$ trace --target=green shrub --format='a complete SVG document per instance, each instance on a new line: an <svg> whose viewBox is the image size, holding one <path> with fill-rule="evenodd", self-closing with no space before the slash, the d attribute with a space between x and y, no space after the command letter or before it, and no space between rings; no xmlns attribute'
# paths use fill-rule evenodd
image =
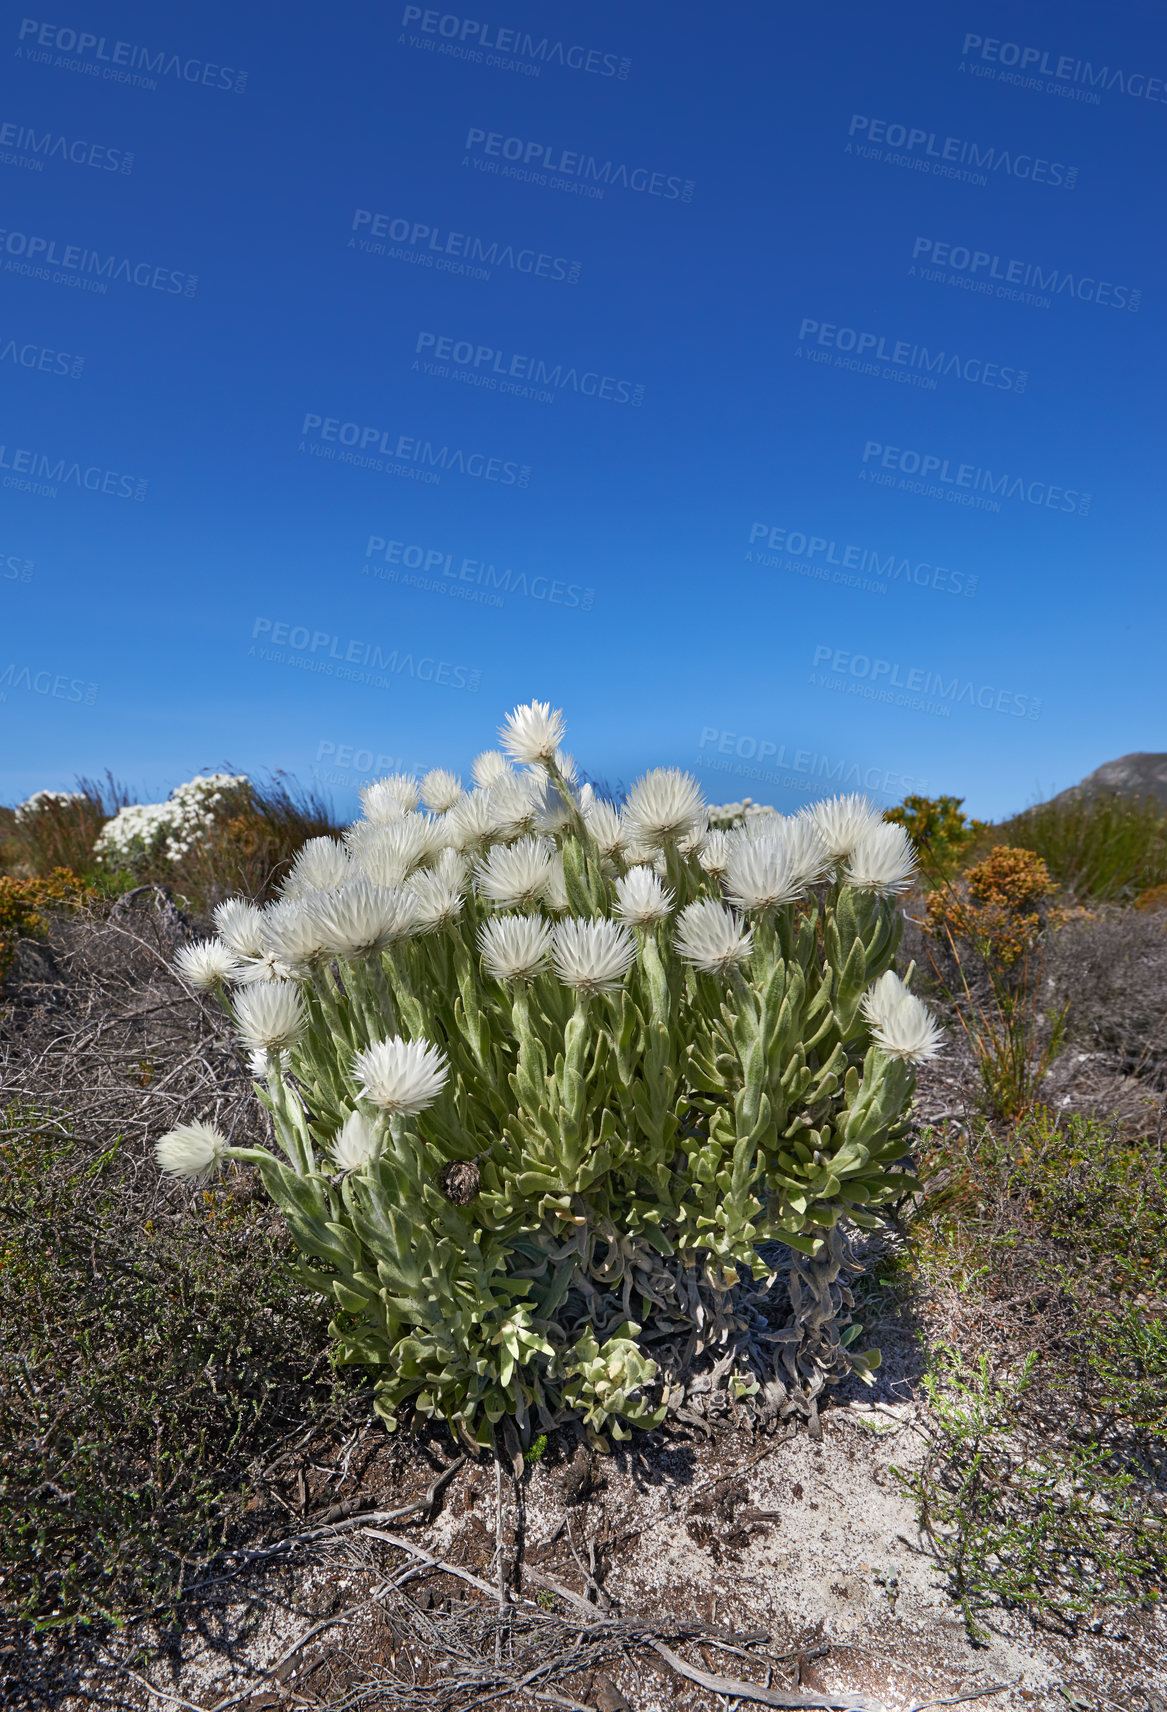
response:
<svg viewBox="0 0 1167 1712"><path fill-rule="evenodd" d="M979 838L987 829L987 823L966 817L962 811L963 798L944 796L934 799L911 793L901 804L884 812L885 821L903 826L910 836L919 857L922 877L927 885L932 886L952 877L956 873Z"/></svg>
<svg viewBox="0 0 1167 1712"><path fill-rule="evenodd" d="M308 1261L302 1275L333 1299L337 1360L375 1368L379 1412L392 1425L403 1406L447 1419L470 1443L489 1444L500 1421L513 1418L522 1442L572 1416L599 1439L660 1418L668 1399L649 1400L663 1341L694 1351L702 1340L699 1287L718 1305L768 1241L830 1263L806 1316L831 1335L839 1221L870 1227L912 1181L902 1172L915 1061L937 1050L935 1025L890 970L901 926L895 899L914 866L906 836L851 798L761 830L707 834L705 808L689 776L663 769L634 785L622 812L569 786L557 752L562 718L537 703L510 716L503 738L528 773L480 757L475 769L493 781L467 796L449 773L431 773L421 787L439 814L418 814L418 782L398 777L365 790L366 815L338 846L320 838L304 847L279 901L259 915L234 902L218 913L225 942L192 948L180 965L187 979L206 988L243 980L230 1008L267 1081L261 1090L285 1156L228 1148L209 1130L178 1131L158 1147L167 1168L199 1172L230 1156L254 1161ZM733 1364L724 1381L735 1397L758 1389L758 1374Z"/></svg>

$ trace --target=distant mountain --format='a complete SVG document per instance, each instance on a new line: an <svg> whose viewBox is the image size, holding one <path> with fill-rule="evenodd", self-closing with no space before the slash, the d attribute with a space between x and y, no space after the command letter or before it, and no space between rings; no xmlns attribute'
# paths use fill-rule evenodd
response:
<svg viewBox="0 0 1167 1712"><path fill-rule="evenodd" d="M1063 802L1079 796L1096 796L1112 792L1136 798L1152 797L1167 807L1167 753L1135 752L1105 763L1074 786L1052 798L1052 802Z"/></svg>

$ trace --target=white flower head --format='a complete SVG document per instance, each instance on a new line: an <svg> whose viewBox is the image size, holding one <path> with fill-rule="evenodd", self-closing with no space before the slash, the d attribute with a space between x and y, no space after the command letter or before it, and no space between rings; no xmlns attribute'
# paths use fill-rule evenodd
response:
<svg viewBox="0 0 1167 1712"><path fill-rule="evenodd" d="M410 1116L422 1112L437 1099L449 1077L448 1065L444 1054L434 1045L421 1040L408 1041L396 1035L374 1043L354 1056L354 1073L365 1095L372 1103L394 1115Z"/></svg>
<svg viewBox="0 0 1167 1712"><path fill-rule="evenodd" d="M214 915L220 938L240 957L256 957L262 954L262 914L255 904L240 898L230 898L215 906Z"/></svg>
<svg viewBox="0 0 1167 1712"><path fill-rule="evenodd" d="M289 873L280 887L282 896L289 899L301 897L310 892L331 891L343 886L352 876L349 857L344 848L330 837L322 836L307 841L297 853Z"/></svg>
<svg viewBox="0 0 1167 1712"><path fill-rule="evenodd" d="M560 913L569 909L569 900L567 892L562 852L556 849L551 856L546 889L546 907L554 912Z"/></svg>
<svg viewBox="0 0 1167 1712"><path fill-rule="evenodd" d="M348 1172L358 1169L372 1158L377 1148L377 1136L373 1125L359 1110L355 1109L349 1113L340 1131L335 1134L328 1147L331 1158L339 1171Z"/></svg>
<svg viewBox="0 0 1167 1712"><path fill-rule="evenodd" d="M683 909L678 919L676 945L682 960L707 973L724 975L748 959L753 949L753 930L744 926L739 916L714 899L703 899L690 904Z"/></svg>
<svg viewBox="0 0 1167 1712"><path fill-rule="evenodd" d="M214 1126L203 1122L195 1122L178 1126L157 1141L154 1151L158 1167L173 1177L204 1179L212 1175L219 1167L228 1144L226 1140Z"/></svg>
<svg viewBox="0 0 1167 1712"><path fill-rule="evenodd" d="M492 838L496 830L496 819L490 791L479 787L462 798L449 813L446 821L453 847L458 850L470 850Z"/></svg>
<svg viewBox="0 0 1167 1712"><path fill-rule="evenodd" d="M268 1080L273 1072L282 1073L284 1064L284 1055L278 1051L270 1052L256 1049L249 1052L249 1069L253 1080L264 1082Z"/></svg>
<svg viewBox="0 0 1167 1712"><path fill-rule="evenodd" d="M821 800L800 810L800 818L812 821L817 827L823 838L830 856L836 862L846 859L865 835L873 828L883 824L881 813L867 797L855 794Z"/></svg>
<svg viewBox="0 0 1167 1712"><path fill-rule="evenodd" d="M635 866L616 879L615 886L617 897L616 913L630 924L645 925L667 919L675 900L673 892L662 885L661 880L652 868L645 866Z"/></svg>
<svg viewBox="0 0 1167 1712"><path fill-rule="evenodd" d="M628 794L623 813L628 838L656 847L668 840L679 840L699 834L707 826L707 810L698 784L692 775L671 767L652 770L635 782Z"/></svg>
<svg viewBox="0 0 1167 1712"><path fill-rule="evenodd" d="M505 757L498 750L487 750L476 756L472 764L471 772L475 785L481 788L488 788L511 770Z"/></svg>
<svg viewBox="0 0 1167 1712"><path fill-rule="evenodd" d="M207 938L182 947L174 958L173 967L184 984L197 990L209 990L219 987L238 974L240 966L239 959L231 949L216 938Z"/></svg>
<svg viewBox="0 0 1167 1712"><path fill-rule="evenodd" d="M284 1049L296 1043L307 1025L307 1017L299 988L294 982L277 980L246 986L237 992L234 1005L236 1025L244 1044L253 1051L268 1051Z"/></svg>
<svg viewBox="0 0 1167 1712"><path fill-rule="evenodd" d="M411 774L395 774L361 787L360 797L367 819L376 823L387 823L417 808L419 800L418 783Z"/></svg>
<svg viewBox="0 0 1167 1712"><path fill-rule="evenodd" d="M585 995L614 990L619 987L636 957L636 943L627 926L605 917L591 919L572 917L555 924L553 931L553 958L556 972L562 981Z"/></svg>
<svg viewBox="0 0 1167 1712"><path fill-rule="evenodd" d="M245 985L293 978L294 971L271 950L261 950L256 956L245 958L241 961L234 979L237 984Z"/></svg>
<svg viewBox="0 0 1167 1712"><path fill-rule="evenodd" d="M548 777L537 791L535 798L535 824L542 833L554 834L565 831L572 825L574 804L565 798L556 784Z"/></svg>
<svg viewBox="0 0 1167 1712"><path fill-rule="evenodd" d="M529 980L546 968L552 941L552 926L545 919L531 915L504 915L489 919L480 928L478 942L486 968L497 980Z"/></svg>
<svg viewBox="0 0 1167 1712"><path fill-rule="evenodd" d="M406 888L414 902L414 921L418 931L427 932L446 926L460 914L464 904L464 873L456 852L444 852L443 856L453 856L456 868L440 863L436 868L417 871L407 882Z"/></svg>
<svg viewBox="0 0 1167 1712"><path fill-rule="evenodd" d="M585 822L594 839L601 854L611 857L618 855L624 847L626 833L619 810L611 803L602 799L595 799L591 805L584 807Z"/></svg>
<svg viewBox="0 0 1167 1712"><path fill-rule="evenodd" d="M565 735L565 721L561 710L552 710L549 702L533 702L516 707L498 730L503 748L512 759L529 764L553 761Z"/></svg>
<svg viewBox="0 0 1167 1712"><path fill-rule="evenodd" d="M593 784L586 782L579 788L578 799L580 810L586 816L595 807L597 800Z"/></svg>
<svg viewBox="0 0 1167 1712"><path fill-rule="evenodd" d="M424 775L421 784L421 796L426 805L437 814L446 812L455 804L462 794L462 780L451 771L443 768L436 768Z"/></svg>
<svg viewBox="0 0 1167 1712"><path fill-rule="evenodd" d="M437 848L441 830L438 823L420 814L408 812L389 822L356 822L346 830L345 837L354 868L367 878L382 886L398 886Z"/></svg>
<svg viewBox="0 0 1167 1712"><path fill-rule="evenodd" d="M514 838L534 830L536 810L541 797L541 784L536 782L529 773L519 774L508 769L487 787L489 807L495 833L506 839Z"/></svg>
<svg viewBox="0 0 1167 1712"><path fill-rule="evenodd" d="M775 816L773 835L781 840L787 851L793 871L799 876L804 886L816 884L831 871L831 854L818 826L808 818ZM761 822L767 836L771 831L769 822Z"/></svg>
<svg viewBox="0 0 1167 1712"><path fill-rule="evenodd" d="M723 830L711 830L705 835L698 853L698 862L702 869L716 879L720 879L725 875L729 846L729 839Z"/></svg>
<svg viewBox="0 0 1167 1712"><path fill-rule="evenodd" d="M417 924L417 910L413 896L405 890L381 886L362 876L335 892L320 894L309 900L306 906L318 924L327 955L348 959L369 956L413 932Z"/></svg>
<svg viewBox="0 0 1167 1712"><path fill-rule="evenodd" d="M307 973L326 957L323 933L319 923L302 899L282 899L266 906L261 912L261 931L264 955L292 973Z"/></svg>
<svg viewBox="0 0 1167 1712"><path fill-rule="evenodd" d="M767 835L755 837L743 832L731 837L727 851L724 884L730 900L741 909L766 909L791 902L801 894L808 882L805 873L798 868L787 843L781 836Z"/></svg>
<svg viewBox="0 0 1167 1712"><path fill-rule="evenodd" d="M935 1057L943 1047L942 1030L925 1004L911 993L894 971L888 970L873 983L861 1001L861 1011L871 1030L873 1039L888 1055L917 1063L925 1062Z"/></svg>
<svg viewBox="0 0 1167 1712"><path fill-rule="evenodd" d="M529 908L546 899L554 848L548 840L527 835L514 844L493 846L475 870L475 880L478 891L494 903L507 908Z"/></svg>
<svg viewBox="0 0 1167 1712"><path fill-rule="evenodd" d="M857 889L888 896L902 892L912 885L918 860L910 835L904 827L894 823L881 821L869 827L852 849L844 873L845 883Z"/></svg>

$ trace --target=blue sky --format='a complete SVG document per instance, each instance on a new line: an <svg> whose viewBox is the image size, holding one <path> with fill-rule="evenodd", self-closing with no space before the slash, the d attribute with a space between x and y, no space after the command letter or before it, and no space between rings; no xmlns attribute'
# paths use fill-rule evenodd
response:
<svg viewBox="0 0 1167 1712"><path fill-rule="evenodd" d="M347 810L360 782L392 766L467 765L514 702L543 696L566 708L573 754L613 783L665 762L693 768L714 801L749 795L787 809L845 784L895 802L909 789L962 794L973 813L1002 816L1130 750L1164 749L1160 395L1165 253L1158 219L1167 117L1167 24L1155 6L935 4L706 7L453 0L459 10L374 6L83 6L53 3L50 12L10 13L0 33L0 388L0 797L8 801L108 768L150 796L209 766L318 779Z"/></svg>

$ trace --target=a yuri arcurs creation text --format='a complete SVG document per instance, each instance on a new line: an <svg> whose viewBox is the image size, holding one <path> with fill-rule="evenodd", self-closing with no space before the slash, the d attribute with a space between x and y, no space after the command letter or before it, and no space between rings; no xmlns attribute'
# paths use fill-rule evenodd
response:
<svg viewBox="0 0 1167 1712"><path fill-rule="evenodd" d="M364 815L337 841L320 837L303 846L274 904L229 900L216 910L219 937L185 947L177 965L186 983L219 998L247 1050L281 1152L231 1146L210 1124L185 1125L157 1143L162 1167L198 1177L234 1160L255 1165L303 1254L302 1279L334 1301L335 1360L370 1366L380 1415L392 1426L404 1408L444 1418L472 1445L502 1438L512 1455L538 1431L577 1418L599 1442L680 1409L816 1418L822 1386L850 1370L871 1371L879 1355L853 1350L846 1231L875 1227L885 1206L916 1185L904 1167L914 1066L939 1048L937 1025L892 969L901 924L895 898L912 879L910 840L859 797L826 800L790 819L771 813L719 831L690 776L664 768L640 778L620 807L576 786L561 714L538 702L514 710L501 729L502 749L478 756L470 791L450 772L386 778L363 789Z"/></svg>

